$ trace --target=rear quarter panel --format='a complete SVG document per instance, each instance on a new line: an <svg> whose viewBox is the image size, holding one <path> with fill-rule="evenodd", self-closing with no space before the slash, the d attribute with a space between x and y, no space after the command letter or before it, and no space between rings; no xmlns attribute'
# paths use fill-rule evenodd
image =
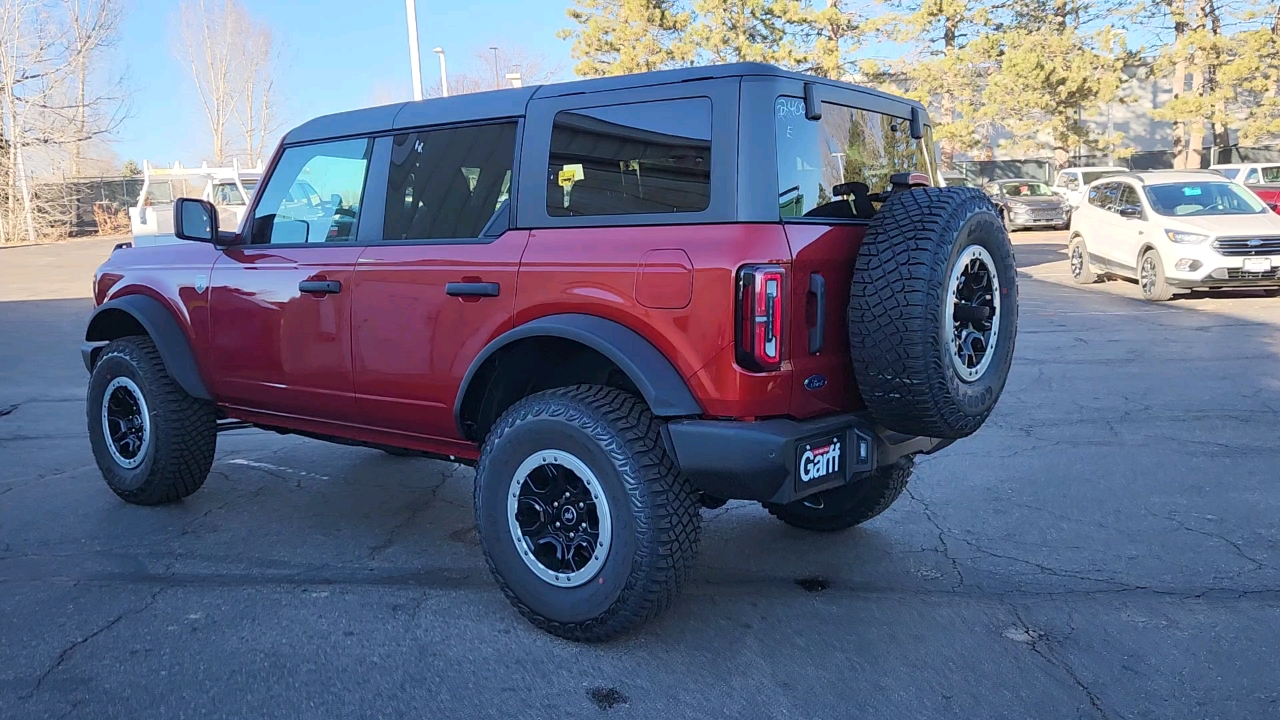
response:
<svg viewBox="0 0 1280 720"><path fill-rule="evenodd" d="M645 337L675 366L708 417L751 417L785 415L789 412L792 372L788 363L780 373L748 373L736 365L734 352L736 270L744 264L763 263L790 265L790 249L781 225L728 224L597 228L564 228L532 231L519 271L515 315L515 326L546 316L563 313L585 313L616 321ZM693 290L688 304L680 308L648 308L636 299L637 269L647 252L668 249L685 251L693 267Z"/></svg>

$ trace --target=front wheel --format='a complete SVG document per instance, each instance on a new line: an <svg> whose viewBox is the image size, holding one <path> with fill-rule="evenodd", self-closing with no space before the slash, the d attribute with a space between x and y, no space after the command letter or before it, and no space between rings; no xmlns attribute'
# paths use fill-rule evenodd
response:
<svg viewBox="0 0 1280 720"><path fill-rule="evenodd" d="M764 505L767 511L788 525L806 530L825 532L845 530L868 521L887 510L904 491L911 476L914 463L912 458L906 457L889 466L879 468L864 478L844 486L816 494L786 505Z"/></svg>
<svg viewBox="0 0 1280 720"><path fill-rule="evenodd" d="M1090 284L1097 281L1097 276L1091 267L1087 245L1082 237L1077 236L1071 240L1068 249L1070 271L1074 282L1078 284Z"/></svg>
<svg viewBox="0 0 1280 720"><path fill-rule="evenodd" d="M103 476L111 490L126 502L142 505L167 504L190 495L202 486L212 465L216 444L216 412L212 403L190 396L170 377L153 342L148 337L136 336L114 340L104 348L92 371L87 398L87 422L92 451Z"/></svg>
<svg viewBox="0 0 1280 720"><path fill-rule="evenodd" d="M1139 284L1144 298L1149 301L1156 302L1167 301L1173 297L1173 288L1167 281L1162 261L1157 251L1153 249L1147 251L1142 257L1139 266Z"/></svg>
<svg viewBox="0 0 1280 720"><path fill-rule="evenodd" d="M679 473L660 436L660 424L641 399L617 389L585 385L546 391L523 399L506 411L488 435L476 471L475 498L476 520L487 563L507 598L523 616L539 628L570 640L594 642L615 638L660 615L675 598L694 559L700 532L699 503L694 489Z"/></svg>

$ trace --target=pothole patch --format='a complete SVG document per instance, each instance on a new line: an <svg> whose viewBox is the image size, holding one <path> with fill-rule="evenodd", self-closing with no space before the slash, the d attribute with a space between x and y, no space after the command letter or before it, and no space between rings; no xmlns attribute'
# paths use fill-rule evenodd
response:
<svg viewBox="0 0 1280 720"><path fill-rule="evenodd" d="M795 584L807 592L814 593L825 591L830 587L830 583L826 578L819 576L813 576L796 579Z"/></svg>
<svg viewBox="0 0 1280 720"><path fill-rule="evenodd" d="M629 698L617 688L613 687L593 687L588 690L587 694L590 700L600 709L606 711L611 709L616 706L629 703Z"/></svg>

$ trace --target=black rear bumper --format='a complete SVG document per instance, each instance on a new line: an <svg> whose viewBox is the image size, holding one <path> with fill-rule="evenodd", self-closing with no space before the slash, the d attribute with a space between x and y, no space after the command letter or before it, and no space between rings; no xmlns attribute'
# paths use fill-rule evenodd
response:
<svg viewBox="0 0 1280 720"><path fill-rule="evenodd" d="M698 489L711 496L728 499L743 499L778 504L786 504L815 493L856 481L881 466L891 464L906 455L936 452L954 441L901 435L877 428L866 414L854 413L807 420L775 419L751 422L726 420L673 420L666 425L671 446L682 471ZM831 438L843 438L845 473L811 486L798 479L797 454L807 441L821 442Z"/></svg>

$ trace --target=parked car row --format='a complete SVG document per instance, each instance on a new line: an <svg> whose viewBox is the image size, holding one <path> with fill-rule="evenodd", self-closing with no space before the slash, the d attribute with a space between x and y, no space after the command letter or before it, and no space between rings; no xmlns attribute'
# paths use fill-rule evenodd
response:
<svg viewBox="0 0 1280 720"><path fill-rule="evenodd" d="M1072 214L1068 252L1072 277L1077 283L1088 284L1110 275L1138 280L1144 298L1153 301L1169 300L1177 290L1219 290L1233 288L1262 288L1270 296L1280 295L1280 217L1273 202L1269 207L1255 192L1215 171L1142 171L1113 175L1094 181L1087 188L1084 201Z"/></svg>

